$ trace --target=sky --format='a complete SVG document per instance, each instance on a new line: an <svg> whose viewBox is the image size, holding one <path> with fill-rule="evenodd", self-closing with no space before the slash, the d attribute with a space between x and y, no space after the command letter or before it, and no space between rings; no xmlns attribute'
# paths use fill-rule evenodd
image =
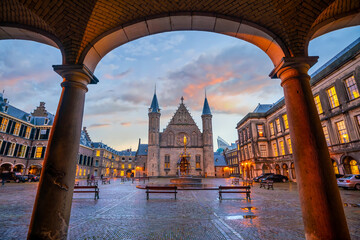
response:
<svg viewBox="0 0 360 240"><path fill-rule="evenodd" d="M235 142L237 138L236 125L247 113L253 111L259 103L274 103L284 95L279 80L267 77L273 68L273 64L265 53L254 45L232 37L214 33L194 31L181 31L157 34L138 39L114 49L101 60L94 73L99 80L98 84L88 86L89 90L86 96L83 126L87 127L88 132L93 141L101 141L117 150L132 149L136 151L140 137L142 143L147 143L148 121L148 110L156 87L156 91L161 111L160 130L165 129L179 105L180 97L184 96L184 102L201 131L201 113L206 92L213 117L214 150L217 149L216 139L219 135L228 142ZM61 55L59 49L35 42L20 40L0 40L0 91L5 90L5 96L13 106L31 113L41 101L45 102L47 111L55 114L61 91L61 77L54 72L51 66L61 64ZM310 74L320 67L360 36L360 26L331 32L312 40L309 45L309 56L319 56L319 62L310 69Z"/></svg>

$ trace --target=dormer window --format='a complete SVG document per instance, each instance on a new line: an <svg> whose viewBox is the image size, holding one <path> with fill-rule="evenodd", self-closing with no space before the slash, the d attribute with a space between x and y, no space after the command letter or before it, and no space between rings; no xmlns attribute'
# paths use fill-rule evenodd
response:
<svg viewBox="0 0 360 240"><path fill-rule="evenodd" d="M27 121L30 122L31 120L31 116L27 116Z"/></svg>
<svg viewBox="0 0 360 240"><path fill-rule="evenodd" d="M48 117L47 119L46 117L45 120L44 124L47 125L48 125L49 121Z"/></svg>
<svg viewBox="0 0 360 240"><path fill-rule="evenodd" d="M6 106L5 106L4 111L6 114L8 110L8 106Z"/></svg>

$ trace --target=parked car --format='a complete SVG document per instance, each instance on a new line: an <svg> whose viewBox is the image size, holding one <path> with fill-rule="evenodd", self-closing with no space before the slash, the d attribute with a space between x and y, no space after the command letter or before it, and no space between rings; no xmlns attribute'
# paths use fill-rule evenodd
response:
<svg viewBox="0 0 360 240"><path fill-rule="evenodd" d="M30 174L28 176L28 181L31 182L35 182L39 181L40 178L41 177L36 175Z"/></svg>
<svg viewBox="0 0 360 240"><path fill-rule="evenodd" d="M341 178L345 175L341 174L335 174L335 177L337 178Z"/></svg>
<svg viewBox="0 0 360 240"><path fill-rule="evenodd" d="M29 176L23 175L19 172L6 172L1 174L1 179L4 178L7 182L14 181L18 183L19 182L24 182L28 181L28 177Z"/></svg>
<svg viewBox="0 0 360 240"><path fill-rule="evenodd" d="M264 178L261 178L261 182L269 181L278 182L287 182L289 180L288 177L278 174L272 174L274 175L270 175Z"/></svg>
<svg viewBox="0 0 360 240"><path fill-rule="evenodd" d="M264 178L270 175L275 175L272 173L265 173L261 175L253 178L254 181L256 182L260 182L262 178Z"/></svg>
<svg viewBox="0 0 360 240"><path fill-rule="evenodd" d="M337 184L339 187L346 188L354 188L358 190L360 190L360 174L348 174L350 175L345 175L344 177L337 179Z"/></svg>

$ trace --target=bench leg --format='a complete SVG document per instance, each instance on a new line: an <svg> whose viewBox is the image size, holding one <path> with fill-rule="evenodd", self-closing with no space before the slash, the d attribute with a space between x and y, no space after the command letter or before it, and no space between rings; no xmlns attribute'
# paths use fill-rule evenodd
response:
<svg viewBox="0 0 360 240"><path fill-rule="evenodd" d="M147 200L149 200L149 193L147 191L146 195L147 193Z"/></svg>
<svg viewBox="0 0 360 240"><path fill-rule="evenodd" d="M219 200L222 200L222 195L220 191L219 194Z"/></svg>
<svg viewBox="0 0 360 240"><path fill-rule="evenodd" d="M176 201L176 196L177 192L175 192L175 199Z"/></svg>

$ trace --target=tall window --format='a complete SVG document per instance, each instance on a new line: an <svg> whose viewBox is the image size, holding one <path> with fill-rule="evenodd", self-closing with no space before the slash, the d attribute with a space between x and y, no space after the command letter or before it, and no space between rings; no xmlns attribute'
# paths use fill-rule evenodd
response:
<svg viewBox="0 0 360 240"><path fill-rule="evenodd" d="M100 150L96 150L96 156L99 157L100 155Z"/></svg>
<svg viewBox="0 0 360 240"><path fill-rule="evenodd" d="M257 125L258 136L261 137L263 137L264 136L263 125Z"/></svg>
<svg viewBox="0 0 360 240"><path fill-rule="evenodd" d="M275 134L274 130L274 126L272 121L269 125L270 127L270 131L271 135L274 135Z"/></svg>
<svg viewBox="0 0 360 240"><path fill-rule="evenodd" d="M333 162L333 166L335 174L339 174L339 170L336 162L334 160Z"/></svg>
<svg viewBox="0 0 360 240"><path fill-rule="evenodd" d="M16 123L14 129L14 133L13 134L17 136L19 135L20 128L21 124L20 123Z"/></svg>
<svg viewBox="0 0 360 240"><path fill-rule="evenodd" d="M277 131L279 134L281 132L280 119L278 118L274 121L276 121Z"/></svg>
<svg viewBox="0 0 360 240"><path fill-rule="evenodd" d="M170 155L165 155L165 164L164 168L166 169L170 169Z"/></svg>
<svg viewBox="0 0 360 240"><path fill-rule="evenodd" d="M41 158L42 152L43 147L39 146L41 147L36 147L35 159L36 158Z"/></svg>
<svg viewBox="0 0 360 240"><path fill-rule="evenodd" d="M291 154L293 153L291 139L289 138L287 139L289 151L290 155Z"/></svg>
<svg viewBox="0 0 360 240"><path fill-rule="evenodd" d="M26 149L27 146L23 145L21 145L20 150L19 149L17 156L18 154L18 157L24 158L25 157Z"/></svg>
<svg viewBox="0 0 360 240"><path fill-rule="evenodd" d="M341 122L337 122L336 124L338 131L338 135L339 133L341 143L345 143L349 142L349 137L347 133L346 127L344 121L339 121Z"/></svg>
<svg viewBox="0 0 360 240"><path fill-rule="evenodd" d="M8 119L7 118L3 118L0 126L0 130L1 132L5 132L8 124Z"/></svg>
<svg viewBox="0 0 360 240"><path fill-rule="evenodd" d="M281 155L285 155L285 153L284 142L282 141L279 142L280 144Z"/></svg>
<svg viewBox="0 0 360 240"><path fill-rule="evenodd" d="M32 128L30 127L26 127L26 129L25 138L29 139L30 137L31 132Z"/></svg>
<svg viewBox="0 0 360 240"><path fill-rule="evenodd" d="M200 169L201 168L200 161L201 156L200 155L196 155L196 169Z"/></svg>
<svg viewBox="0 0 360 240"><path fill-rule="evenodd" d="M283 118L285 130L289 128L287 114L285 114L282 116Z"/></svg>
<svg viewBox="0 0 360 240"><path fill-rule="evenodd" d="M13 156L16 144L17 143L11 143L9 150L7 155L9 156Z"/></svg>
<svg viewBox="0 0 360 240"><path fill-rule="evenodd" d="M356 84L354 76L351 76L345 80L345 83L349 97L350 101L351 100L355 99L359 97L359 93L358 88Z"/></svg>
<svg viewBox="0 0 360 240"><path fill-rule="evenodd" d="M131 164L128 164L128 168L131 169L132 165L131 167Z"/></svg>
<svg viewBox="0 0 360 240"><path fill-rule="evenodd" d="M121 168L124 169L125 168L125 164L121 164Z"/></svg>
<svg viewBox="0 0 360 240"><path fill-rule="evenodd" d="M260 156L262 157L266 157L267 156L267 152L266 145L260 145Z"/></svg>
<svg viewBox="0 0 360 240"><path fill-rule="evenodd" d="M318 114L322 114L323 112L323 110L321 104L319 95L317 95L314 97L314 101L318 112Z"/></svg>
<svg viewBox="0 0 360 240"><path fill-rule="evenodd" d="M273 143L273 148L274 156L277 157L278 155L277 144L275 143Z"/></svg>
<svg viewBox="0 0 360 240"><path fill-rule="evenodd" d="M340 105L339 104L339 103L335 88L334 86L330 88L327 91L331 107L334 108Z"/></svg>
<svg viewBox="0 0 360 240"><path fill-rule="evenodd" d="M326 126L323 126L323 130L328 147L329 146L331 145L329 134Z"/></svg>

